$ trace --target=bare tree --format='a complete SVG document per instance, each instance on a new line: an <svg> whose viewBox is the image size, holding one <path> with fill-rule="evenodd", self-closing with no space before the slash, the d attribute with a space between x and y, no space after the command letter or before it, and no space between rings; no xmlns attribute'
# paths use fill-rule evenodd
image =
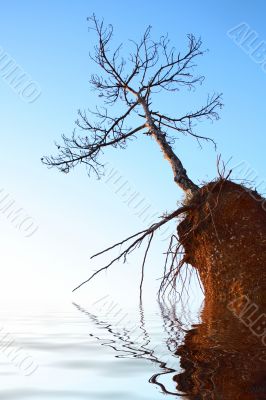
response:
<svg viewBox="0 0 266 400"><path fill-rule="evenodd" d="M66 173L78 164L86 164L89 173L93 171L99 177L102 173L103 164L100 157L107 147L125 148L132 139L144 135L152 137L158 144L165 158L169 163L172 169L175 183L189 196L197 192L198 187L189 177L180 159L176 154L173 148L176 140L180 134L193 136L199 143L203 140L215 142L210 138L199 135L195 131L196 123L205 119L215 120L219 118L218 111L222 106L220 93L208 97L204 105L183 115L168 115L153 108L153 95L161 91L168 91L169 95L182 89L192 89L203 82L205 77L194 75L195 59L203 54L201 39L197 39L192 35L188 35L187 50L183 53L178 52L170 43L168 36L162 36L157 42L151 39L151 27L148 27L139 42L131 41L134 49L126 58L121 55L122 45L118 46L115 50L111 51L111 43L113 36L113 29L112 25L106 26L93 15L89 20L92 28L96 33L98 42L90 56L100 69L102 73L92 75L90 81L94 90L103 101L103 106L97 106L94 111L79 111L79 116L76 122L77 128L73 133L71 137L63 136L63 145L57 145L58 151L57 156L43 157L42 162L50 167L56 167L61 171ZM146 237L149 237L148 249L154 233L161 225L176 217L186 210L186 207L163 217L161 221L146 230L129 238L136 240L120 255L124 257ZM123 110L120 115L114 115L115 105L119 103ZM145 251L144 264L146 259Z"/></svg>

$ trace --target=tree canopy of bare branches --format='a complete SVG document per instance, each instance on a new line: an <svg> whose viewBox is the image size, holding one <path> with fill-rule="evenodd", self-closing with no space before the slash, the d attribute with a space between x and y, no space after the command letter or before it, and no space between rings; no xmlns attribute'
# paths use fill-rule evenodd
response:
<svg viewBox="0 0 266 400"><path fill-rule="evenodd" d="M56 167L61 171L66 173L78 164L85 164L90 172L94 171L99 177L102 172L103 163L101 159L102 154L108 147L125 148L131 139L144 134L152 137L158 144L164 156L169 162L173 172L174 180L184 192L189 193L197 191L197 185L191 181L179 157L174 153L173 146L176 138L181 134L191 135L198 141L204 140L213 141L210 138L198 135L195 130L196 122L206 119L215 120L219 118L218 111L222 106L220 93L208 97L204 105L183 115L167 115L153 108L153 95L159 91L166 91L170 94L185 88L191 89L202 83L204 77L195 75L194 70L196 59L203 54L201 39L197 39L192 35L187 36L187 50L181 53L171 46L168 36L163 36L157 41L153 41L151 37L151 27L147 28L139 42L130 41L134 49L126 57L121 54L123 49L122 44L112 51L113 26L106 26L93 15L89 20L90 26L97 34L97 43L94 48L94 53L89 55L102 73L91 75L90 83L103 102L103 106L96 106L94 110L83 111L79 109L76 127L71 137L63 135L61 144L57 144L58 153L54 156L44 157L41 161L51 167ZM113 115L116 103L121 103L121 108L125 111L118 115Z"/></svg>

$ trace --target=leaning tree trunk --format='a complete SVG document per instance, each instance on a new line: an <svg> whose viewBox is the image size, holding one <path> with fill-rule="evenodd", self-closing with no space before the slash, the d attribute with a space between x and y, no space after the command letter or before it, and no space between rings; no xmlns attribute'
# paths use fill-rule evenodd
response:
<svg viewBox="0 0 266 400"><path fill-rule="evenodd" d="M146 126L148 129L149 133L155 140L159 146L162 152L164 157L169 163L171 167L174 176L174 180L177 185L185 192L187 196L191 196L194 193L199 189L197 185L188 177L187 172L179 158L175 153L172 147L169 143L166 137L166 134L159 129L155 123L148 106L147 102L141 96L137 95L138 102L143 108L146 120Z"/></svg>

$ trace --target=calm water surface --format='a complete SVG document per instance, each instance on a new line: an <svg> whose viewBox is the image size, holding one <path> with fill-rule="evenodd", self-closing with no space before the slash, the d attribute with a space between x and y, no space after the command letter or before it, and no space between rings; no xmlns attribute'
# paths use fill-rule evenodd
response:
<svg viewBox="0 0 266 400"><path fill-rule="evenodd" d="M264 350L260 343L256 346L249 344L250 334L247 329L234 319L234 335L230 335L231 329L228 320L220 325L214 322L211 326L199 320L199 315L191 315L173 307L158 304L153 312L148 312L141 306L133 312L120 308L106 297L89 306L74 303L65 308L43 312L27 310L1 309L1 337L0 350L1 399L11 400L22 399L93 399L153 400L165 398L231 400L244 399L266 399L265 362L259 357ZM20 358L13 357L20 348ZM25 368L32 362L32 370ZM238 346L239 339L243 346Z"/></svg>

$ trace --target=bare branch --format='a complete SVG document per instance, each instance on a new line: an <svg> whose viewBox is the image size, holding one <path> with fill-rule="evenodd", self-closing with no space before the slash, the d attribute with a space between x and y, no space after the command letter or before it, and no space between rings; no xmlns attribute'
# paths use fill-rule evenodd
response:
<svg viewBox="0 0 266 400"><path fill-rule="evenodd" d="M136 133L146 129L145 123L133 129L125 127L125 120L134 109L137 105L136 101L122 116L116 118L112 117L106 113L102 113L98 111L93 113L98 119L100 123L94 125L90 123L85 112L78 111L80 119L75 124L82 130L88 131L85 137L76 136L75 130L71 138L67 138L66 136L62 136L64 145L56 145L60 153L55 157L51 156L42 158L43 163L51 167L55 167L64 172L69 172L70 168L74 168L79 163L84 163L89 167L89 171L93 170L98 176L99 172L99 167L103 165L97 160L106 147L118 147L123 148L126 146L128 138L133 138Z"/></svg>

